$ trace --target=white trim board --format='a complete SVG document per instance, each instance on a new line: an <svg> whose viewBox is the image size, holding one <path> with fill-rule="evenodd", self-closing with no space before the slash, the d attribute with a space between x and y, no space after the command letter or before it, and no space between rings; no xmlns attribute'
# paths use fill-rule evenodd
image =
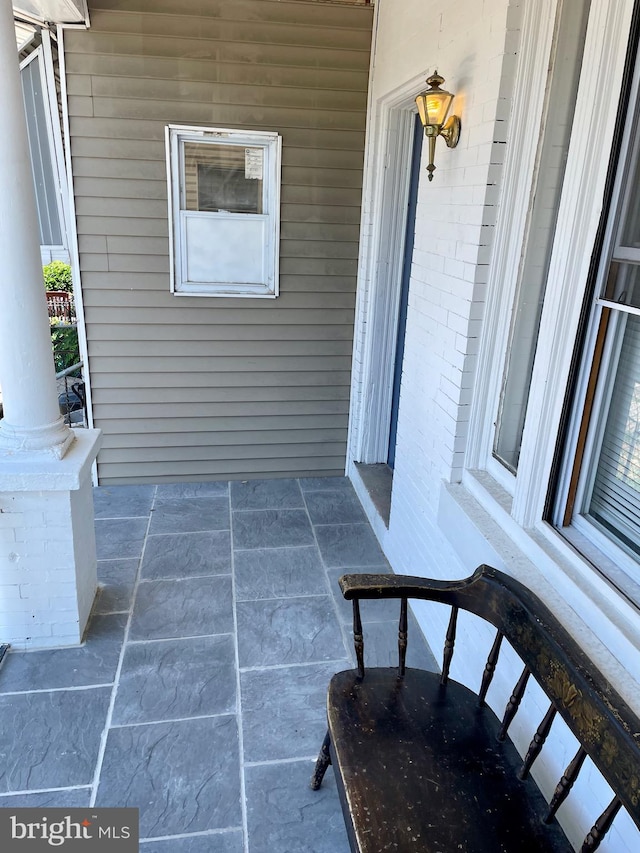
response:
<svg viewBox="0 0 640 853"><path fill-rule="evenodd" d="M400 295L404 257L407 203L409 190L413 136L413 118L416 112L415 95L425 79L422 73L379 101L375 112L377 120L365 179L369 185L363 188L363 214L361 234L371 234L370 242L361 253L359 268L352 389L352 401L348 447L348 460L369 463L387 462ZM356 362L357 341L362 344L362 362Z"/></svg>

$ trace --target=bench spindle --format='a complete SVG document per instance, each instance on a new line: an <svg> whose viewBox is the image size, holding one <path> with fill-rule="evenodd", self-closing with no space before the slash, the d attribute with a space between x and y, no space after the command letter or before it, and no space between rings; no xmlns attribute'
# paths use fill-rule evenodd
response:
<svg viewBox="0 0 640 853"><path fill-rule="evenodd" d="M556 715L556 709L551 705L533 737L531 742L522 767L518 774L518 778L522 780L526 779L534 762L538 756L548 736L551 726Z"/></svg>
<svg viewBox="0 0 640 853"><path fill-rule="evenodd" d="M605 835L611 826L622 804L619 798L615 796L607 808L600 816L586 837L581 849L581 853L589 853L598 849Z"/></svg>
<svg viewBox="0 0 640 853"><path fill-rule="evenodd" d="M352 853L379 853L382 849L418 853L426 850L520 853L567 853L574 850L554 817L568 797L588 755L610 788L613 799L587 833L580 853L596 851L622 808L640 829L640 748L638 738L640 719L541 601L518 581L488 566L480 566L470 578L454 581L388 574L348 574L339 579L343 596L353 602L353 627L357 666L332 677L327 700L328 729L310 785L316 791L330 762L333 766ZM406 665L409 598L442 604L449 607L441 674ZM364 676L364 647L360 600L399 600L398 666L371 666ZM477 693L450 676L460 608L492 624L492 642ZM558 714L579 743L548 804L531 776ZM523 760L508 734L513 719L528 698L529 677L546 696L548 702ZM522 664L501 721L486 702L502 650L503 636Z"/></svg>
<svg viewBox="0 0 640 853"><path fill-rule="evenodd" d="M543 821L547 824L551 823L559 807L565 800L570 792L584 762L587 756L587 752L581 747L576 754L566 769L557 786L550 802L549 810Z"/></svg>
<svg viewBox="0 0 640 853"><path fill-rule="evenodd" d="M354 647L356 656L358 673L361 678L364 678L365 671L364 664L364 648L363 631L360 613L359 598L353 598L353 623Z"/></svg>
<svg viewBox="0 0 640 853"><path fill-rule="evenodd" d="M446 634L443 655L443 662L441 680L441 684L445 685L448 679L451 662L453 655L455 643L458 608L456 605L451 608L451 614Z"/></svg>
<svg viewBox="0 0 640 853"><path fill-rule="evenodd" d="M525 691L530 674L529 668L525 666L506 707L500 731L498 737L498 742L504 742L510 725L519 707Z"/></svg>
<svg viewBox="0 0 640 853"><path fill-rule="evenodd" d="M401 599L398 639L399 661L399 675L404 677L406 669L406 656L408 641L408 599L405 597Z"/></svg>
<svg viewBox="0 0 640 853"><path fill-rule="evenodd" d="M485 702L486 696L494 675L495 670L498 659L503 636L502 632L498 631L487 660L482 678L481 687L479 693L479 701L481 704Z"/></svg>
<svg viewBox="0 0 640 853"><path fill-rule="evenodd" d="M311 790L319 790L326 771L331 762L330 753L330 733L327 731L317 760L315 765L313 774L310 783Z"/></svg>

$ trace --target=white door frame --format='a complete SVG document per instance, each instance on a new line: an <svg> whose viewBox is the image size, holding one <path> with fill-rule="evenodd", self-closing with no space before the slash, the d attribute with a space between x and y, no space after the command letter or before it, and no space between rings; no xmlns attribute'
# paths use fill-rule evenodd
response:
<svg viewBox="0 0 640 853"><path fill-rule="evenodd" d="M401 284L404 259L406 222L414 133L415 95L425 83L423 73L390 94L378 100L365 156L361 241L356 312L348 451L348 470L354 462L377 463L387 462Z"/></svg>

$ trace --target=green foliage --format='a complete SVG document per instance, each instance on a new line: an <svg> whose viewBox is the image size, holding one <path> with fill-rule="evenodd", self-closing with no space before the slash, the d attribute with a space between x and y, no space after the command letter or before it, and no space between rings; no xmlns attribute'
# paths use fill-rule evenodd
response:
<svg viewBox="0 0 640 853"><path fill-rule="evenodd" d="M53 261L43 268L43 273L45 289L49 291L61 291L72 292L72 278L70 265L60 261Z"/></svg>
<svg viewBox="0 0 640 853"><path fill-rule="evenodd" d="M55 368L57 373L79 362L80 358L77 329L76 327L72 326L52 325L51 331Z"/></svg>

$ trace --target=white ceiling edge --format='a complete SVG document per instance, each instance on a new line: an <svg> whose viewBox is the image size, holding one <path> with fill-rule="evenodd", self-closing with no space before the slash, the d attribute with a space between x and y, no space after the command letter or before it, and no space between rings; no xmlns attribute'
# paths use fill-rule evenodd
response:
<svg viewBox="0 0 640 853"><path fill-rule="evenodd" d="M14 15L42 22L76 24L88 23L88 14L86 0L14 0L13 5Z"/></svg>
<svg viewBox="0 0 640 853"><path fill-rule="evenodd" d="M33 39L40 24L48 23L74 25L89 25L88 9L86 0L14 0L13 5L15 30L18 53L24 49Z"/></svg>
<svg viewBox="0 0 640 853"><path fill-rule="evenodd" d="M30 43L34 36L36 31L35 26L17 21L14 21L18 53Z"/></svg>

